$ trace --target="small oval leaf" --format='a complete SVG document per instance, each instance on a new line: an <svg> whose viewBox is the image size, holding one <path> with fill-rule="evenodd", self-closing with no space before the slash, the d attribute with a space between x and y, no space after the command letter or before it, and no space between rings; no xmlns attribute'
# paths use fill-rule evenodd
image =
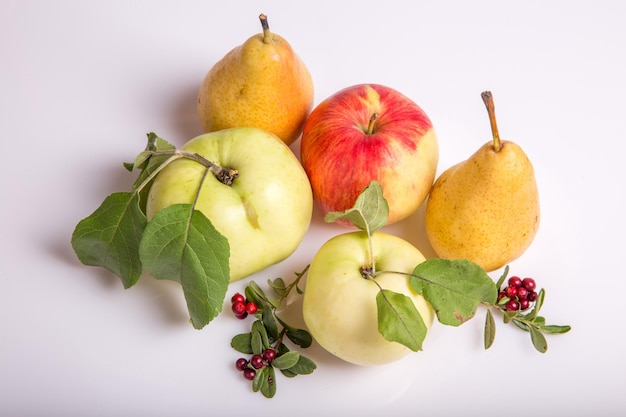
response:
<svg viewBox="0 0 626 417"><path fill-rule="evenodd" d="M278 369L288 369L294 366L298 363L300 356L299 352L295 351L291 351L275 358L272 362L272 366Z"/></svg>
<svg viewBox="0 0 626 417"><path fill-rule="evenodd" d="M532 343L536 350L542 353L546 352L548 348L547 342L544 336L540 331L533 327L529 325L529 329Z"/></svg>
<svg viewBox="0 0 626 417"><path fill-rule="evenodd" d="M240 334L233 337L231 341L231 347L237 351L241 353L248 354L252 354L253 352L251 345L251 333L247 333L243 334Z"/></svg>
<svg viewBox="0 0 626 417"><path fill-rule="evenodd" d="M491 312L488 308L487 310L484 331L484 349L488 349L492 346L495 339L496 330L495 321Z"/></svg>
<svg viewBox="0 0 626 417"><path fill-rule="evenodd" d="M571 326L567 325L543 325L540 327L543 332L550 334L561 334L569 332L571 330Z"/></svg>

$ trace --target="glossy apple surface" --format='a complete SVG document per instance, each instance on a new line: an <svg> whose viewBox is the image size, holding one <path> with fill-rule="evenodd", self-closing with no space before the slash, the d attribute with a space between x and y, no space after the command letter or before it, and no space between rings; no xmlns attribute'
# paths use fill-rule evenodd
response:
<svg viewBox="0 0 626 417"><path fill-rule="evenodd" d="M415 212L424 201L434 181L439 157L436 133L428 116L415 102L392 88L374 84L362 84L345 88L323 101L314 109L305 123L301 144L301 160L312 186L314 198L324 213L345 210L352 207L359 193L373 180L378 180L382 185L384 196L390 205L388 224L397 222ZM369 124L375 113L377 118Z"/></svg>
<svg viewBox="0 0 626 417"><path fill-rule="evenodd" d="M180 149L196 153L221 166L238 170L239 175L230 186L222 184L214 175L209 174L202 185L196 206L228 240L230 245L230 281L238 280L286 258L298 247L310 225L313 202L309 181L301 165L291 150L275 135L259 129L242 127L227 129L201 135L189 141ZM147 203L147 215L149 219L162 209L173 204L193 202L206 168L195 160L180 159L173 162L158 174L150 191Z"/></svg>
<svg viewBox="0 0 626 417"><path fill-rule="evenodd" d="M366 279L361 275L361 267L370 263L368 238L366 232L350 232L333 237L322 246L312 260L307 276L303 299L303 318L314 339L325 349L334 355L346 361L360 365L376 365L390 363L403 357L412 351L399 343L387 341L378 331L376 298L379 288L372 280ZM377 231L372 237L372 244L377 270L411 273L417 265L425 260L420 251L408 242L396 236ZM430 328L434 318L434 312L429 303L409 286L409 276L397 273L382 273L374 279L384 288L409 296L420 313L427 327Z"/></svg>

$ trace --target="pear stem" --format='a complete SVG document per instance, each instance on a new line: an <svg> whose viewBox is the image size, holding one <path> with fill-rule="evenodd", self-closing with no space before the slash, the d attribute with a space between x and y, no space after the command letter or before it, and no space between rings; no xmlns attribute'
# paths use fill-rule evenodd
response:
<svg viewBox="0 0 626 417"><path fill-rule="evenodd" d="M481 95L487 109L488 114L492 132L493 140L493 148L495 152L499 152L501 150L502 146L498 130L495 113L495 107L493 97L491 91L485 91L481 93Z"/></svg>
<svg viewBox="0 0 626 417"><path fill-rule="evenodd" d="M263 41L266 45L271 43L271 33L269 27L269 25L266 14L260 14L259 19L260 19L263 31Z"/></svg>
<svg viewBox="0 0 626 417"><path fill-rule="evenodd" d="M370 135L374 133L374 128L375 122L379 115L379 114L375 112L375 113L372 114L369 121L366 133L368 135Z"/></svg>

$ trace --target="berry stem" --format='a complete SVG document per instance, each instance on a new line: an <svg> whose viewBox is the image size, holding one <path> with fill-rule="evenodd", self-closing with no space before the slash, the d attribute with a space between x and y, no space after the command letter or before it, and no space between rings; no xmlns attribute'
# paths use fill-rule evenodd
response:
<svg viewBox="0 0 626 417"><path fill-rule="evenodd" d="M502 148L502 144L500 139L496 120L494 100L491 91L485 91L481 93L481 95L487 109L488 114L492 132L493 140L493 148L495 152L499 152Z"/></svg>

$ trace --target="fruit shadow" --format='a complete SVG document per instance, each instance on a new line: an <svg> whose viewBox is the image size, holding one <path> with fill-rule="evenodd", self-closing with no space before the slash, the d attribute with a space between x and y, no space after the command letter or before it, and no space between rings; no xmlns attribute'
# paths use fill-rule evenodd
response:
<svg viewBox="0 0 626 417"><path fill-rule="evenodd" d="M95 210L104 197L118 191L130 190L136 177L136 173L130 173L118 163L112 164L107 162L105 166L96 166L90 165L89 169L93 174L85 177L84 182L78 182L79 189L74 190L80 197L94 203L91 211L81 212L78 218L72 219L72 225L68 230L66 222L52 230L47 226L48 233L40 241L43 251L57 261L80 270L76 273L83 279L91 279L97 281L97 287L112 293L121 290L142 294L134 297L143 298L142 302L154 306L154 317L160 318L167 323L189 325L189 316L183 302L184 298L180 284L172 281L160 281L144 272L135 286L124 290L119 278L109 271L100 267L87 267L80 263L71 245L71 233L78 222ZM159 97L159 102L168 103L157 115L167 128L174 132L172 143L176 146L181 146L189 139L203 133L196 111L196 104L199 81L172 92L165 91L166 97ZM76 170L77 178L85 171L84 167L73 165Z"/></svg>
<svg viewBox="0 0 626 417"><path fill-rule="evenodd" d="M383 227L382 231L395 235L404 239L420 250L427 259L437 257L437 256L427 237L425 225L425 217L426 201L413 214L403 220L391 225Z"/></svg>
<svg viewBox="0 0 626 417"><path fill-rule="evenodd" d="M188 84L184 89L180 89L180 94L176 97L171 97L168 102L172 104L164 116L169 119L169 124L178 139L174 145L181 146L189 140L203 133L204 133L197 113L196 107L199 84Z"/></svg>
<svg viewBox="0 0 626 417"><path fill-rule="evenodd" d="M105 167L92 169L105 174L95 174L89 177L84 186L77 187L73 192L91 202L88 210L80 212L76 218L63 222L48 224L44 233L40 232L38 242L41 246L41 250L55 262L60 262L75 271L71 274L81 280L91 281L89 285L108 294L114 295L121 290L127 292L129 297L136 297L139 303L153 310L150 316L167 324L184 325L189 325L189 316L184 306L181 302L184 298L180 284L172 281L160 281L144 272L136 284L132 288L124 289L120 278L105 268L88 266L82 264L77 257L71 245L72 232L80 220L90 215L98 206L105 196L121 190L130 190L137 175L128 172L119 164L113 165L109 164ZM77 172L81 172L82 167L77 167Z"/></svg>

